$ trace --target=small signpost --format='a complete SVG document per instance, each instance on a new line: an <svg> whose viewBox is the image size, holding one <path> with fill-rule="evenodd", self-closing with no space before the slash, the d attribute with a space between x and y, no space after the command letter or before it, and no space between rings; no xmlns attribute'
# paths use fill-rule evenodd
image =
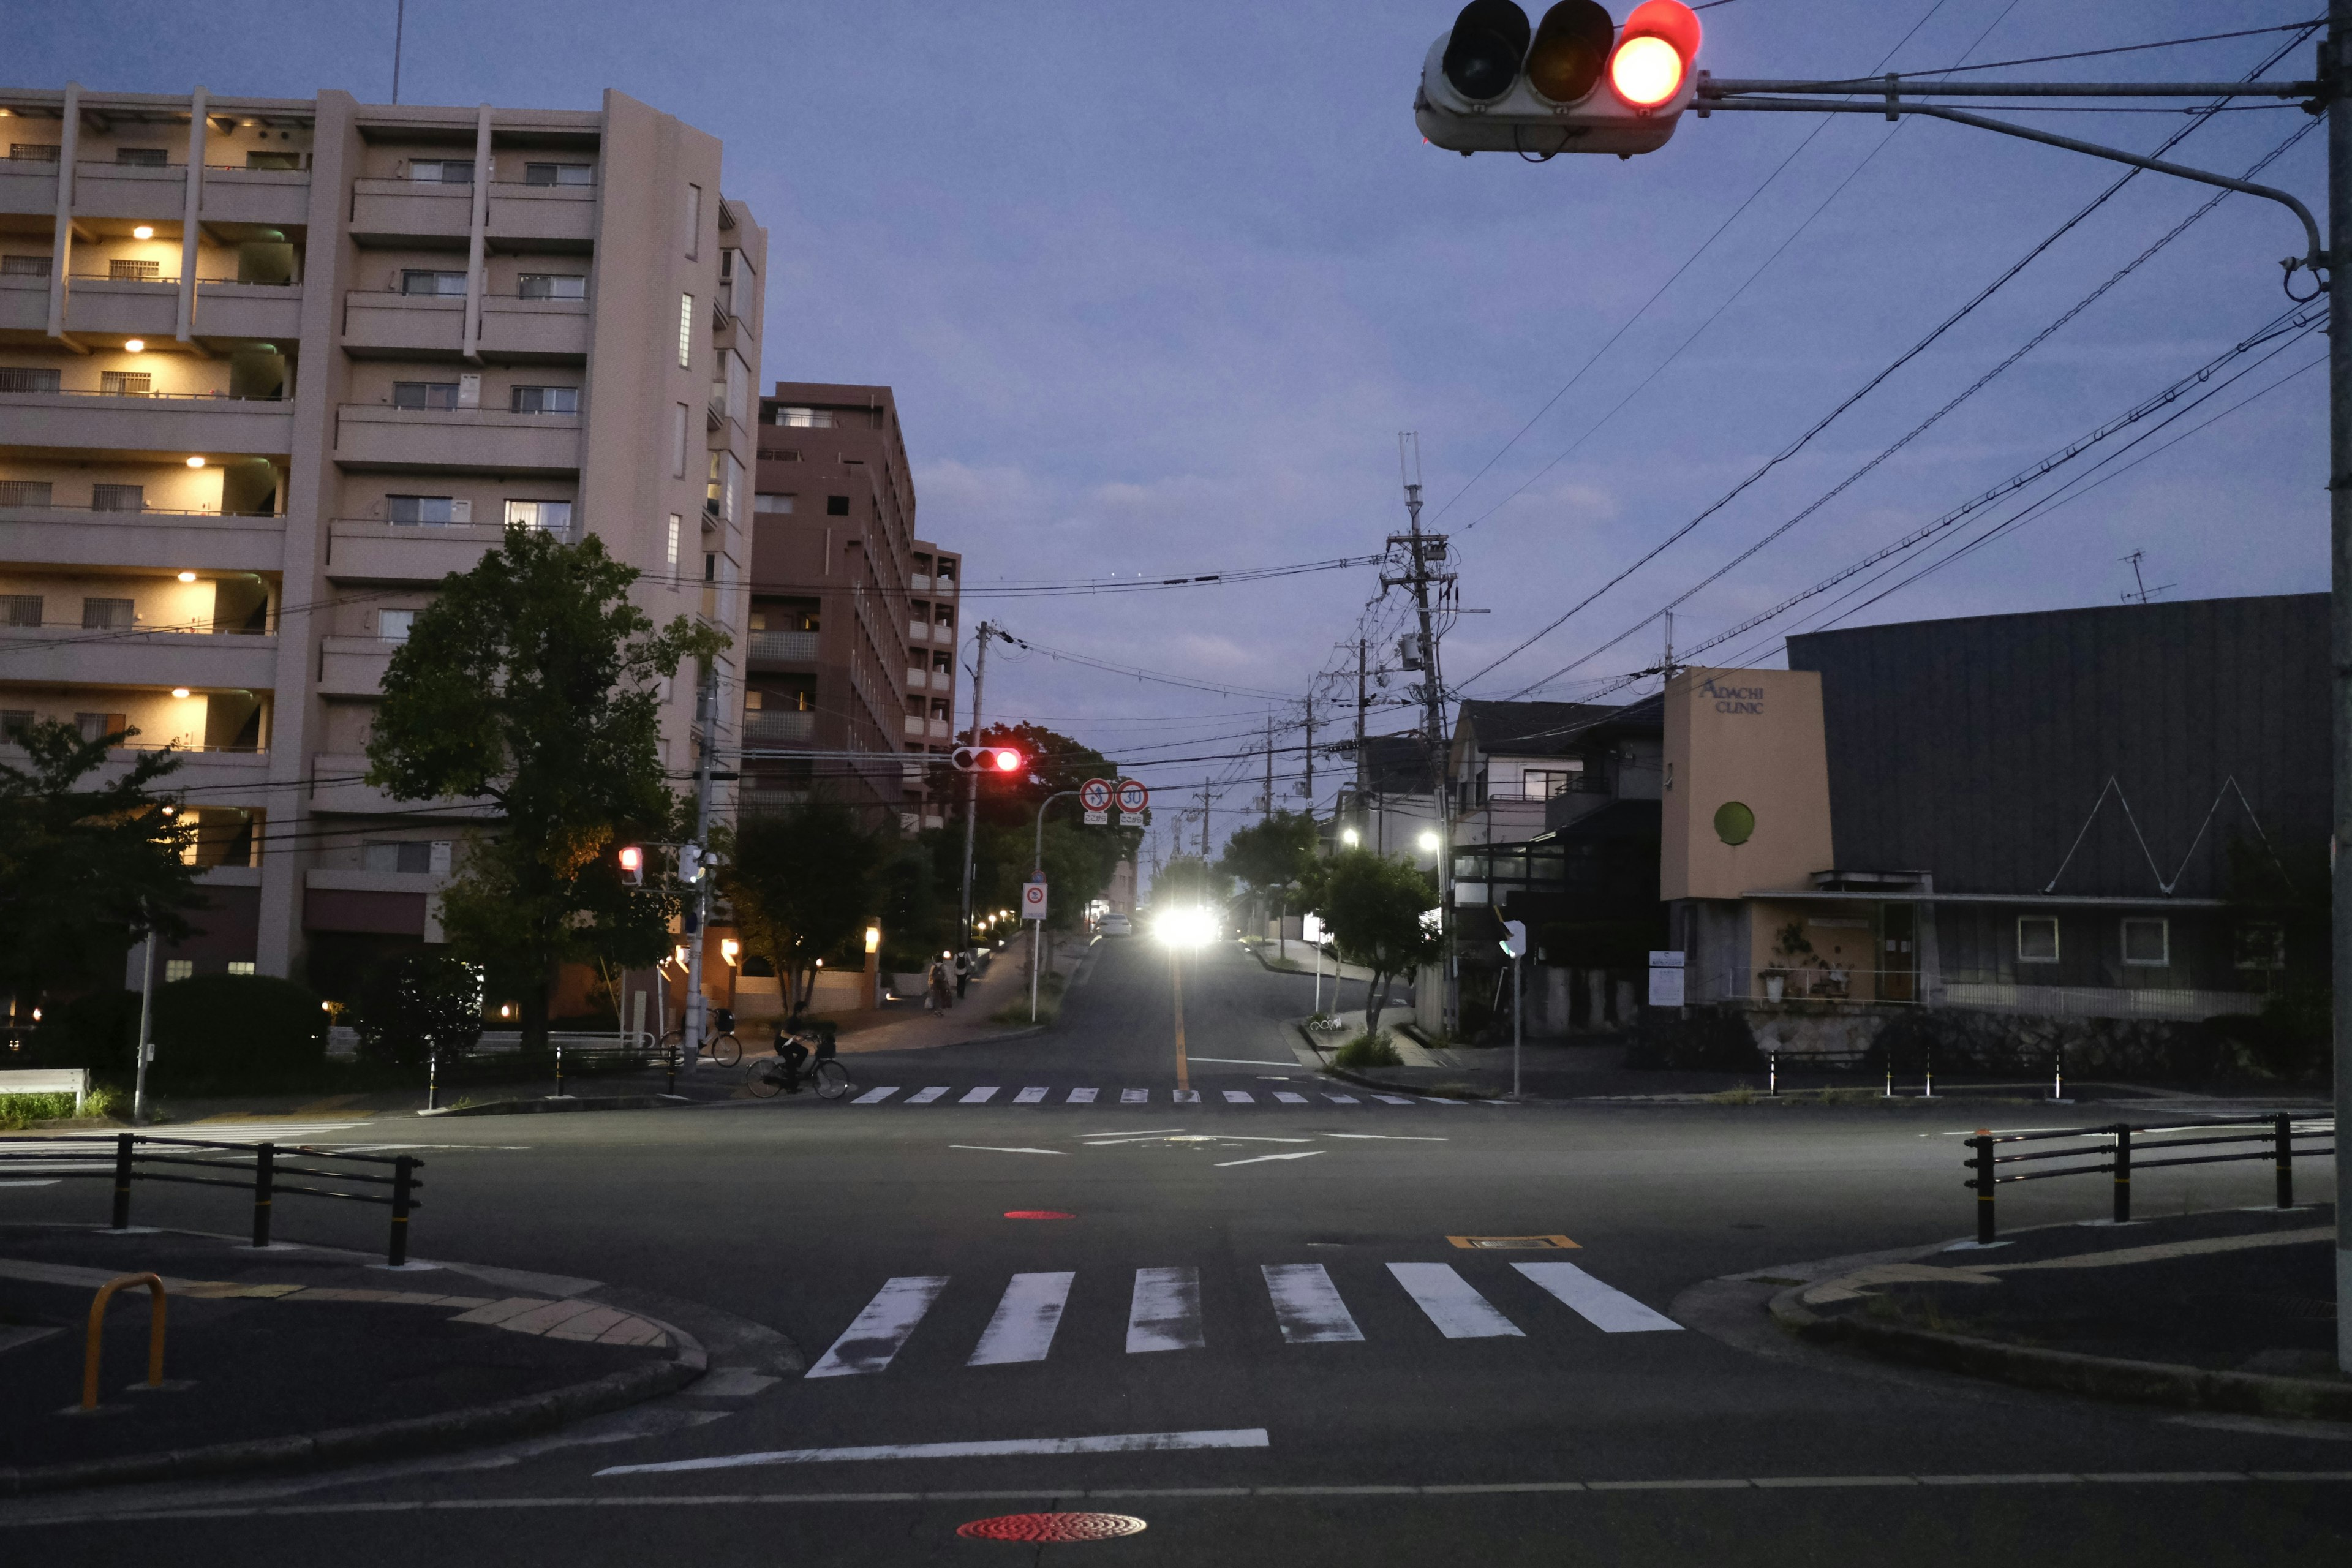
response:
<svg viewBox="0 0 2352 1568"><path fill-rule="evenodd" d="M1123 779L1117 785L1117 800L1120 815L1119 826L1141 826L1141 819L1149 802L1149 790L1141 782L1131 779Z"/></svg>
<svg viewBox="0 0 2352 1568"><path fill-rule="evenodd" d="M1512 1099L1517 1101L1521 1096L1521 1048L1523 1031L1522 982L1523 961L1528 950L1527 927L1521 921L1510 920L1504 922L1506 936L1500 945L1512 963L1513 1021L1513 1079Z"/></svg>
<svg viewBox="0 0 2352 1568"><path fill-rule="evenodd" d="M1653 1006L1678 1008L1685 1005L1685 954L1680 952L1651 951L1648 955L1649 967L1648 1003Z"/></svg>
<svg viewBox="0 0 2352 1568"><path fill-rule="evenodd" d="M1101 826L1108 824L1108 812L1112 801L1113 786L1110 781L1100 778L1092 778L1084 782L1078 793L1087 826Z"/></svg>
<svg viewBox="0 0 2352 1568"><path fill-rule="evenodd" d="M1030 921L1042 921L1046 918L1048 910L1048 888L1045 880L1039 878L1023 884L1021 918Z"/></svg>

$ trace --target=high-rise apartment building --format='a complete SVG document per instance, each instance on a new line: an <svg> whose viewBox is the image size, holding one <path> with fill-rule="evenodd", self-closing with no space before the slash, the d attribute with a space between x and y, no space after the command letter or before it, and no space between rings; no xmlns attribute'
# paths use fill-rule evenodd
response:
<svg viewBox="0 0 2352 1568"><path fill-rule="evenodd" d="M801 800L814 788L895 821L904 834L941 826L951 804L927 792L930 773L954 742L962 558L917 536L915 492L893 393L887 386L781 382L761 405L742 734L747 757L740 802L749 812ZM762 752L824 753L814 757L757 756Z"/></svg>
<svg viewBox="0 0 2352 1568"><path fill-rule="evenodd" d="M655 621L698 615L732 635L720 689L739 690L765 233L721 191L719 141L615 92L595 111L362 105L342 92L278 100L65 90L0 90L0 660L4 722L51 717L189 753L173 782L194 810L207 910L160 973L302 973L328 990L369 952L438 937L433 914L464 812L392 801L362 782L373 707L387 662L444 574L467 569L514 524L601 540L642 574L635 595ZM695 682L682 674L666 703L662 745L674 776L691 770ZM732 702L722 700L716 743L733 745Z"/></svg>

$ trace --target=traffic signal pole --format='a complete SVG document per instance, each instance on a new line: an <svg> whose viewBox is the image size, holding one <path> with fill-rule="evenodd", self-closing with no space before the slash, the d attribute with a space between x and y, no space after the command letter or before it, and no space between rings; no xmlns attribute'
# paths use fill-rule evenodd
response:
<svg viewBox="0 0 2352 1568"><path fill-rule="evenodd" d="M961 879L961 948L968 949L972 946L973 924L972 898L976 832L977 797L980 768L972 768L967 781L967 807ZM976 630L977 646L972 692L971 746L979 747L987 647L996 629L984 620Z"/></svg>
<svg viewBox="0 0 2352 1568"><path fill-rule="evenodd" d="M712 787L712 759L716 702L717 667L714 661L702 666L697 706L696 825L695 831L697 878L689 894L694 907L693 929L688 945L688 983L679 1068L689 1073L695 1068L705 1027L706 1004L703 989L704 945L709 910L708 854Z"/></svg>

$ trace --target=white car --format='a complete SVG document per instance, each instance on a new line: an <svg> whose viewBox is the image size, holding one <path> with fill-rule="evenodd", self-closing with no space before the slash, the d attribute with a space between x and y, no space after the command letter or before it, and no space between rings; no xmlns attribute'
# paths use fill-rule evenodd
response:
<svg viewBox="0 0 2352 1568"><path fill-rule="evenodd" d="M1114 912L1103 916L1098 923L1099 933L1104 936L1132 937L1134 929L1132 920L1127 915Z"/></svg>

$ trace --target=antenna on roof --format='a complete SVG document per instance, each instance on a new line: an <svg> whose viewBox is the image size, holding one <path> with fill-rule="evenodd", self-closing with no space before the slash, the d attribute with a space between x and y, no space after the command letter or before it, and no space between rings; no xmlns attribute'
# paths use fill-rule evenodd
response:
<svg viewBox="0 0 2352 1568"><path fill-rule="evenodd" d="M404 31L404 0L396 0L395 43L393 68L391 102L396 106L399 102L399 88L401 58Z"/></svg>
<svg viewBox="0 0 2352 1568"><path fill-rule="evenodd" d="M2119 559L2132 566L2137 586L2136 591L2126 591L2121 595L2121 602L2147 605L2154 596L2170 589L2178 584L2164 584L2150 589L2145 583L2141 569L2144 552L2137 550L2126 556Z"/></svg>

